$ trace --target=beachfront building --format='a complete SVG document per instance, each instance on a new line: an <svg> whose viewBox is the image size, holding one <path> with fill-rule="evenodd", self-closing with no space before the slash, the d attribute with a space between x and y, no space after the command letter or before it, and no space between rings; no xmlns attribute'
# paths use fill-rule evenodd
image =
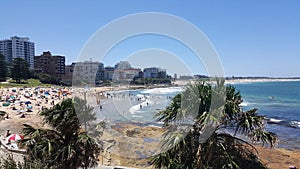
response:
<svg viewBox="0 0 300 169"><path fill-rule="evenodd" d="M85 84L86 85L93 86L96 84L100 83L104 78L104 67L103 63L96 62L90 61L86 61L82 62L79 62L73 63L73 84L77 85L81 85Z"/></svg>
<svg viewBox="0 0 300 169"><path fill-rule="evenodd" d="M141 69L129 68L130 69L116 70L114 72L113 77L113 81L128 81L126 82L132 81L135 77L139 76L139 72L141 72Z"/></svg>
<svg viewBox="0 0 300 169"><path fill-rule="evenodd" d="M34 59L35 51L34 42L29 41L29 38L27 37L22 37L14 36L9 39L1 40L0 43L0 53L5 56L6 60L8 63L12 63L13 59L16 58L21 58L27 61L28 64L30 69L34 69Z"/></svg>
<svg viewBox="0 0 300 169"><path fill-rule="evenodd" d="M146 68L143 70L144 76L144 78L167 78L167 75L166 70L159 67L152 67L150 68Z"/></svg>
<svg viewBox="0 0 300 169"><path fill-rule="evenodd" d="M98 69L96 73L95 84L98 85L102 84L105 79L104 78L104 64L102 63L98 63Z"/></svg>
<svg viewBox="0 0 300 169"><path fill-rule="evenodd" d="M115 66L115 70L120 70L131 69L131 66L129 62L127 61L122 61L118 62Z"/></svg>
<svg viewBox="0 0 300 169"><path fill-rule="evenodd" d="M65 56L57 55L52 55L50 51L46 51L48 52L42 52L44 53L39 56L35 56L34 59L34 65L35 65L34 69L36 73L39 73L48 74L52 76L54 76L60 79L62 79L62 77L65 73Z"/></svg>
<svg viewBox="0 0 300 169"><path fill-rule="evenodd" d="M61 82L66 85L72 85L73 75L74 68L75 64L73 63L70 65L66 65L65 68L65 73L62 78Z"/></svg>
<svg viewBox="0 0 300 169"><path fill-rule="evenodd" d="M107 80L112 81L114 73L114 69L115 71L114 67L108 66L104 68L104 80Z"/></svg>

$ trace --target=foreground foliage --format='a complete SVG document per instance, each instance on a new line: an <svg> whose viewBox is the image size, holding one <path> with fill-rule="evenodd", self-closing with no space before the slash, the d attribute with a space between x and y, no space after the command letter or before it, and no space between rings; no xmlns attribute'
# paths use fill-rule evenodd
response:
<svg viewBox="0 0 300 169"><path fill-rule="evenodd" d="M102 149L102 145L96 142L96 140L88 135L87 132L82 129L81 124L77 116L76 111L83 111L77 114L86 113L86 117L82 122L86 124L89 120L94 119L94 114L91 113L91 108L85 104L87 103L78 97L73 99L67 99L56 105L53 108L44 110L39 113L43 118L47 128L35 128L29 125L25 124L23 130L24 134L27 138L22 141L23 146L27 147L27 155L22 163L17 163L12 158L2 159L2 164L0 164L0 168L23 169L38 169L42 168L51 169L70 169L94 167L97 163L99 154Z"/></svg>
<svg viewBox="0 0 300 169"><path fill-rule="evenodd" d="M86 168L95 166L97 163L97 158L99 154L101 149L94 139L89 136L86 132L81 129L79 120L76 113L76 105L84 101L80 99L67 99L56 105L53 108L44 110L39 114L44 117L44 122L50 126L51 126L51 129L34 128L26 124L24 129L23 129L25 136L29 136L29 139L24 140L24 144L28 147L28 158L31 160L36 160L40 161L44 164L49 168L65 169L66 168L73 169L77 168L82 167ZM81 110L84 108L80 108Z"/></svg>
<svg viewBox="0 0 300 169"><path fill-rule="evenodd" d="M257 156L255 148L249 143L254 142L273 147L277 140L276 134L266 131L264 117L258 115L256 109L252 109L244 112L241 106L242 100L240 93L232 86L225 86L223 81L218 81L217 84L211 85L203 80L194 84L189 85L182 93L175 96L171 104L166 110L158 112L156 115L157 120L163 122L166 129L162 146L163 152L153 157L151 161L155 168L182 168L186 169L229 168L233 169L267 168L261 162Z"/></svg>

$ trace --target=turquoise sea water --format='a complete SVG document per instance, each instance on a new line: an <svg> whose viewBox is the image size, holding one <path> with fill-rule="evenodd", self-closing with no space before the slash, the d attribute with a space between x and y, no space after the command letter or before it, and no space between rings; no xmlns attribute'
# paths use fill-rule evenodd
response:
<svg viewBox="0 0 300 169"><path fill-rule="evenodd" d="M278 147L293 148L300 149L300 81L291 81L287 82L263 82L249 83L233 84L241 93L244 103L243 105L245 110L253 108L258 108L258 113L267 117L268 119L267 129L278 134L280 141Z"/></svg>
<svg viewBox="0 0 300 169"><path fill-rule="evenodd" d="M300 81L293 81L291 82L263 82L249 83L231 84L236 87L236 89L240 91L244 101L242 105L244 110L247 110L253 108L257 108L260 115L264 115L268 118L267 129L278 134L280 141L278 147L291 148L295 148L300 149ZM170 97L174 96L182 90L180 87L172 87L170 88L162 88L139 90L133 90L110 93L110 98L103 103L103 108L98 115L98 118L104 118L109 121L115 121L138 122L147 125L152 124L156 125L157 123L153 117L156 112L165 108L170 102Z"/></svg>

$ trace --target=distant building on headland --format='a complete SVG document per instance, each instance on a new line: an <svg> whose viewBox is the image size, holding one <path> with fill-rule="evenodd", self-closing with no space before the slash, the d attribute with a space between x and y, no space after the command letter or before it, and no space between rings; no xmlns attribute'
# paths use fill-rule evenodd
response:
<svg viewBox="0 0 300 169"><path fill-rule="evenodd" d="M48 52L42 52L44 53L39 56L35 56L34 59L34 63L35 67L34 68L35 72L37 73L50 74L48 75L54 76L60 79L62 78L62 77L65 73L65 56L56 55L52 55L50 51L46 51Z"/></svg>
<svg viewBox="0 0 300 169"><path fill-rule="evenodd" d="M35 51L34 42L29 41L29 38L27 37L22 37L14 36L9 39L1 40L0 43L0 53L4 55L8 63L12 63L13 59L16 58L21 58L27 61L28 64L30 69L34 69L34 61Z"/></svg>
<svg viewBox="0 0 300 169"><path fill-rule="evenodd" d="M203 75L192 75L194 76L190 75L181 75L179 78L179 80L186 80L201 79L205 79L209 78L209 76Z"/></svg>
<svg viewBox="0 0 300 169"><path fill-rule="evenodd" d="M194 75L194 79L205 79L209 78L209 76L203 75Z"/></svg>
<svg viewBox="0 0 300 169"><path fill-rule="evenodd" d="M181 75L180 77L179 75L179 80L189 80L194 79L194 77L190 75Z"/></svg>
<svg viewBox="0 0 300 169"><path fill-rule="evenodd" d="M177 75L178 74L174 73L174 77L173 77L175 81L177 79Z"/></svg>

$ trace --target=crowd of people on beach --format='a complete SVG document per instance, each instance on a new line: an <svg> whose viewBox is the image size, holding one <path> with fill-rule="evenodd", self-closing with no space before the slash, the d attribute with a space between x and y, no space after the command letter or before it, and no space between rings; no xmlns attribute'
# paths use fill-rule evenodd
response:
<svg viewBox="0 0 300 169"><path fill-rule="evenodd" d="M68 88L40 87L30 88L25 87L21 88L4 88L0 89L0 111L5 112L4 120L12 120L12 122L16 122L16 118L25 118L32 115L36 115L40 111L46 108L50 108L70 95L71 95L71 90ZM10 137L10 128L7 128L5 135L3 132L1 143L5 140L6 144L4 145L10 145L10 140L6 138Z"/></svg>
<svg viewBox="0 0 300 169"><path fill-rule="evenodd" d="M37 88L14 88L0 89L0 97L1 109L9 109L13 110L9 112L18 114L20 118L24 118L26 114L26 112L32 112L33 109L36 108L40 110L43 110L44 108L48 108L54 105L58 102L65 98L66 96L71 94L67 88L51 88L53 87L45 88L41 88L35 87ZM7 118L9 118L9 113L7 113Z"/></svg>

